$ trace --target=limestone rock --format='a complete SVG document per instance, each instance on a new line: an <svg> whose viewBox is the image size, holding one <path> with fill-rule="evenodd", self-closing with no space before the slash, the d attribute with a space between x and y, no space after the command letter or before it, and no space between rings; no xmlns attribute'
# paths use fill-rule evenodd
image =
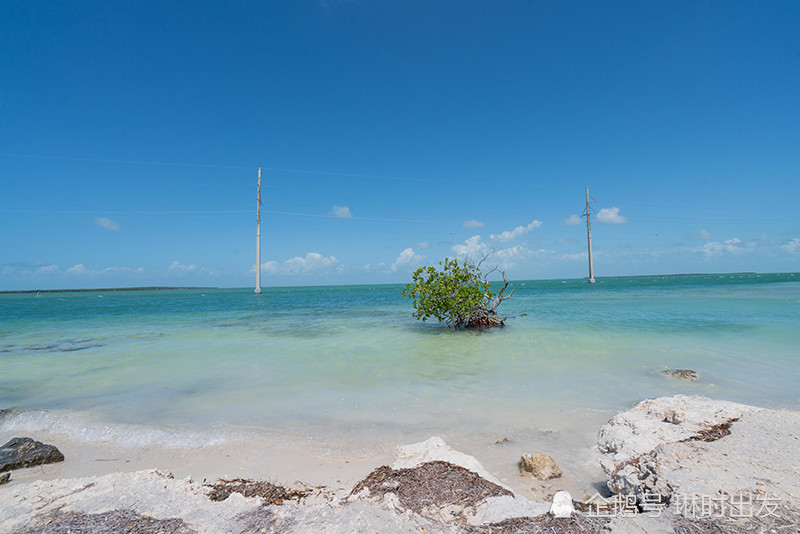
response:
<svg viewBox="0 0 800 534"><path fill-rule="evenodd" d="M523 454L519 461L519 467L522 472L528 472L532 474L537 478L541 480L546 480L559 477L563 474L555 461L548 455L541 453L535 453L533 454Z"/></svg>
<svg viewBox="0 0 800 534"><path fill-rule="evenodd" d="M762 409L731 402L714 400L701 396L677 395L641 401L632 408L615 416L600 429L596 442L596 447L603 455L601 462L608 473L608 467L613 471L616 467L637 457L651 452L660 444L676 442L690 438L705 429L740 417L744 414L758 412ZM683 420L680 424L674 424L667 419L670 412L679 413Z"/></svg>
<svg viewBox="0 0 800 534"><path fill-rule="evenodd" d="M570 516L575 511L571 496L567 491L561 490L556 493L553 498L552 504L550 508L550 513L557 518L565 518Z"/></svg>
<svg viewBox="0 0 800 534"><path fill-rule="evenodd" d="M659 496L662 502L668 502L675 495L777 495L783 505L799 506L800 495L800 413L770 410L697 396L678 396L644 400L630 410L614 417L601 429L596 442L597 449L601 454L600 463L606 473L608 489L617 494L635 495L640 503Z"/></svg>
<svg viewBox="0 0 800 534"><path fill-rule="evenodd" d="M55 446L44 444L27 437L12 439L0 447L0 473L16 469L44 464L64 461L64 456Z"/></svg>
<svg viewBox="0 0 800 534"><path fill-rule="evenodd" d="M659 372L660 374L674 377L680 379L690 381L696 381L700 379L700 375L696 371L688 369L667 369Z"/></svg>

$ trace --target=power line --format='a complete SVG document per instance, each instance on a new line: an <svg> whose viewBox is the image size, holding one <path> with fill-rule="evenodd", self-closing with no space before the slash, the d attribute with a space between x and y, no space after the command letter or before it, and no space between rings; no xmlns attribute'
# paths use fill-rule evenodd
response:
<svg viewBox="0 0 800 534"><path fill-rule="evenodd" d="M158 166L193 167L196 168L218 168L241 169L256 169L258 166L240 166L209 164L201 164L183 163L125 160L102 159L92 158L81 158L53 156L22 154L0 153L0 156L7 157L14 157L32 159L39 159L69 161L84 162L149 165Z"/></svg>
<svg viewBox="0 0 800 534"><path fill-rule="evenodd" d="M38 159L85 162L124 164L203 168L219 168L256 170L259 166L242 166L211 164L203 164L130 160L121 160L90 158L83 158L22 154L0 153L1 157L15 157L33 159ZM266 171L305 174L325 176L331 176L361 178L402 181L409 181L425 183L441 183L467 185L486 185L482 182L471 182L430 178L421 178L353 173L272 167L260 167Z"/></svg>

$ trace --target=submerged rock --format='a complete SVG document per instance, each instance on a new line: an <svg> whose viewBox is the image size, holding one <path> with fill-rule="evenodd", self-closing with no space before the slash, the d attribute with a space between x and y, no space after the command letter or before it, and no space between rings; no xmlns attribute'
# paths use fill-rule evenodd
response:
<svg viewBox="0 0 800 534"><path fill-rule="evenodd" d="M696 371L689 369L669 369L663 370L658 372L663 375L670 376L680 379L690 381L696 381L700 379L700 375Z"/></svg>
<svg viewBox="0 0 800 534"><path fill-rule="evenodd" d="M561 477L562 473L555 461L548 455L541 453L535 453L533 454L523 454L518 464L521 471L533 474L537 478L541 480L546 480Z"/></svg>
<svg viewBox="0 0 800 534"><path fill-rule="evenodd" d="M64 456L55 446L44 444L27 437L12 439L0 447L0 473L16 469L64 461Z"/></svg>

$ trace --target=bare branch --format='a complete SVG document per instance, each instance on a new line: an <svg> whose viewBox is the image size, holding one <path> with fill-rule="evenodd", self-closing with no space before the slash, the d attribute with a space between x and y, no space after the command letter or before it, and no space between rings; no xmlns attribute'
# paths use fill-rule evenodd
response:
<svg viewBox="0 0 800 534"><path fill-rule="evenodd" d="M491 255L495 252L495 249L492 249L492 250L485 254L481 260L474 267L479 270L482 263ZM496 270L496 268L492 270Z"/></svg>

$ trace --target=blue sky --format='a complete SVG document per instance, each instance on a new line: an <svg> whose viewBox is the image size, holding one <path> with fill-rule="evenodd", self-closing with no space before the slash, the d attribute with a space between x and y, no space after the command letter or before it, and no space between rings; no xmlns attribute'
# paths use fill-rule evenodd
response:
<svg viewBox="0 0 800 534"><path fill-rule="evenodd" d="M800 270L800 92L800 9L796 2L631 2L295 0L224 2L23 2L0 0L0 290L153 285L251 286L255 276L255 203L257 167L263 167L262 285L286 285L406 282L416 265L489 252L512 279L586 277L585 229L580 218L587 185L597 211L593 232L595 276L695 272Z"/></svg>

